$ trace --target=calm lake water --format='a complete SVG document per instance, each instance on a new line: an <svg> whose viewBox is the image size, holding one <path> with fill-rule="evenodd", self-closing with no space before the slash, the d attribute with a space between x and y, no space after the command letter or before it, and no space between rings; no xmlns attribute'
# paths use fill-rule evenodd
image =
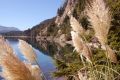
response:
<svg viewBox="0 0 120 80"><path fill-rule="evenodd" d="M35 51L37 55L39 64L40 64L41 68L47 79L48 80L57 80L52 77L52 72L54 72L56 70L53 59L51 59L53 58L49 56L44 54L40 51L38 49L34 48ZM8 41L14 50L17 55L21 60L25 60L25 59L21 53L18 46L18 40L8 40Z"/></svg>

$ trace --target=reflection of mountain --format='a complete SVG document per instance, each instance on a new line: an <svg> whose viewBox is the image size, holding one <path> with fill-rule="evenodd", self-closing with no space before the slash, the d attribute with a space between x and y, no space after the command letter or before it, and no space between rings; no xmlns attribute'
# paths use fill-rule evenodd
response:
<svg viewBox="0 0 120 80"><path fill-rule="evenodd" d="M4 36L20 36L24 35L24 32L22 31L10 31L12 32L0 33Z"/></svg>
<svg viewBox="0 0 120 80"><path fill-rule="evenodd" d="M14 27L10 27L0 26L0 33L5 33L13 31L20 31L20 30Z"/></svg>
<svg viewBox="0 0 120 80"><path fill-rule="evenodd" d="M59 45L54 43L55 42L43 41L39 42L35 42L32 40L33 41L27 40L30 44L41 51L47 55L51 56L55 56L53 55L56 54L58 50L58 46L61 47Z"/></svg>
<svg viewBox="0 0 120 80"><path fill-rule="evenodd" d="M64 55L72 52L73 51L73 47L70 45L66 45L63 47L59 44L54 42L44 41L36 42L28 40L27 40L31 45L32 43L32 46L36 47L38 49L44 53L45 53L45 55L51 56L51 57L59 59L64 59Z"/></svg>

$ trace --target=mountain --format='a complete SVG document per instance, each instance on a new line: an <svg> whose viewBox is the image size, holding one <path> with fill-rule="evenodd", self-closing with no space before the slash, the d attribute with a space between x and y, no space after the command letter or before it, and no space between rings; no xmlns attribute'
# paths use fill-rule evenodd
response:
<svg viewBox="0 0 120 80"><path fill-rule="evenodd" d="M37 35L40 35L41 37L49 37L47 36L49 34L49 28L53 27L55 25L54 23L56 18L56 17L54 17L50 19L45 20L34 26L33 26L33 28L24 31L25 34L29 36L33 36L36 37ZM40 33L42 33L40 34ZM41 34L43 34L41 35Z"/></svg>
<svg viewBox="0 0 120 80"><path fill-rule="evenodd" d="M61 44L66 43L64 44L69 43L71 44L71 33L70 33L71 31L70 18L69 18L71 15L75 17L76 20L80 23L81 23L82 26L85 30L87 35L88 33L89 35L88 34L87 37L90 41L92 38L94 33L91 26L90 22L88 21L88 17L86 16L85 11L84 12L86 6L90 4L92 0L66 0L64 4L58 9L56 16L50 19L48 19L34 26L32 26L34 27L23 32L26 34L26 35L34 37L39 42L47 40L49 41L53 41L57 42ZM119 46L117 42L120 42L120 37L118 37L120 34L120 8L119 4L120 6L120 1L118 0L117 0L113 3L111 3L115 0L106 0L106 2L109 6L112 12L113 12L112 16L113 15L112 25L109 32L108 41L109 45L111 45L114 49L118 49L120 50Z"/></svg>
<svg viewBox="0 0 120 80"><path fill-rule="evenodd" d="M10 27L0 26L0 33L5 33L13 31L20 31L20 30L14 27Z"/></svg>

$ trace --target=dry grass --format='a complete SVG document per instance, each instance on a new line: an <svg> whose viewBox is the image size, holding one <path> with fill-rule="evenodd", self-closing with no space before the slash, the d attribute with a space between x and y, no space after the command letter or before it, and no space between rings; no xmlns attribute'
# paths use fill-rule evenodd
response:
<svg viewBox="0 0 120 80"><path fill-rule="evenodd" d="M72 40L73 42L73 46L74 46L76 51L80 54L82 61L83 63L83 57L81 56L84 56L88 62L91 62L91 56L92 58L91 54L91 50L90 49L86 44L83 38L84 36L85 30L79 22L72 16L70 18L70 23L73 31L71 31Z"/></svg>
<svg viewBox="0 0 120 80"><path fill-rule="evenodd" d="M31 45L30 45L26 42L22 40L19 40L19 47L22 53L25 57L25 58L31 62L36 62L36 54L33 49Z"/></svg>
<svg viewBox="0 0 120 80"><path fill-rule="evenodd" d="M93 3L92 1L91 6L87 6L86 9L87 14L89 18L89 22L90 21L95 32L95 36L98 38L102 45L106 44L107 42L107 37L109 30L111 22L111 16L110 11L108 7L106 7L106 5L104 1L105 0L93 0Z"/></svg>
<svg viewBox="0 0 120 80"><path fill-rule="evenodd" d="M41 75L42 77L41 71L38 65L31 65L31 63L25 62L25 64L27 67L27 69L28 67L35 80L42 80L42 79Z"/></svg>
<svg viewBox="0 0 120 80"><path fill-rule="evenodd" d="M28 61L30 62L28 63L36 63L36 66L29 64L28 68L29 68L32 74L35 78L35 80L41 80L41 76L42 77L46 80L46 78L44 74L44 73L41 72L40 67L37 60L37 56L31 45L27 43L27 42L23 40L19 40L19 47L22 53L27 60Z"/></svg>
<svg viewBox="0 0 120 80"><path fill-rule="evenodd" d="M32 65L31 70L32 75L35 77L35 80L42 80L42 75L40 71L40 69L38 65Z"/></svg>
<svg viewBox="0 0 120 80"><path fill-rule="evenodd" d="M92 52L89 46L85 44L84 43L83 48L82 55L86 57L86 60L91 63L93 62L91 62L92 58L91 60L92 56Z"/></svg>
<svg viewBox="0 0 120 80"><path fill-rule="evenodd" d="M82 39L76 32L72 31L71 32L72 39L73 43L73 47L74 46L76 51L79 53L81 53L83 49L83 40Z"/></svg>
<svg viewBox="0 0 120 80"><path fill-rule="evenodd" d="M87 6L86 9L87 14L89 18L89 22L90 21L95 32L95 35L98 39L102 46L107 46L107 38L108 34L111 24L112 17L110 13L109 7L106 7L106 5L104 1L105 0L93 0L93 3L92 1L91 6ZM110 47L106 47L106 57L108 58L113 62L117 62L117 58L116 58L115 54Z"/></svg>
<svg viewBox="0 0 120 80"><path fill-rule="evenodd" d="M6 44L6 40L4 39L0 39L0 53L5 51L10 53L14 53L14 52L11 46L7 43Z"/></svg>
<svg viewBox="0 0 120 80"><path fill-rule="evenodd" d="M1 40L0 43L0 64L2 67L2 71L5 79L8 80L34 80L34 79L30 71L29 70L22 61L19 60L15 55L12 49L9 45L9 44L4 41Z"/></svg>
<svg viewBox="0 0 120 80"><path fill-rule="evenodd" d="M111 62L117 63L117 57L114 51L108 46L106 46L107 52L106 51L106 56L109 58Z"/></svg>
<svg viewBox="0 0 120 80"><path fill-rule="evenodd" d="M81 24L72 16L70 18L70 23L73 30L74 31L78 33L80 34L78 35L83 35L85 31Z"/></svg>
<svg viewBox="0 0 120 80"><path fill-rule="evenodd" d="M71 31L72 40L73 42L73 46L74 46L76 51L80 54L82 60L83 60L82 57L83 55L89 63L90 61L91 63L91 56L92 58L91 50L84 42L82 38L78 35L79 34L73 31Z"/></svg>

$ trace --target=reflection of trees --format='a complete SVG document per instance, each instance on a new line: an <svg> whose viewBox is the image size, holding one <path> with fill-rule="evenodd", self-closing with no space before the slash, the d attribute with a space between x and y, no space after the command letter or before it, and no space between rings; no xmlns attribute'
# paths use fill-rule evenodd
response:
<svg viewBox="0 0 120 80"><path fill-rule="evenodd" d="M63 47L58 44L54 42L51 42L46 40L37 42L34 40L30 41L32 40L27 40L28 42L32 44L32 46L33 46L38 49L42 52L43 52L43 54L53 57L53 58L67 61L71 61L67 59L69 59L70 58L66 58L65 55L71 53L73 51L73 47L71 45L67 45Z"/></svg>
<svg viewBox="0 0 120 80"><path fill-rule="evenodd" d="M54 57L53 56L60 53L60 50L61 46L57 44L53 43L55 42L50 42L46 40L37 42L35 41L28 40L28 42L32 44L32 46L33 46L38 49L42 52L43 52L43 54L50 56Z"/></svg>
<svg viewBox="0 0 120 80"><path fill-rule="evenodd" d="M54 76L59 77L63 76L64 75L72 75L72 74L77 72L77 69L78 71L81 67L81 64L78 63L81 63L80 59L77 53L75 52L73 52L73 47L70 45L66 45L63 47L60 46L60 45L53 42L46 41L34 42L32 41L31 43L34 47L38 49L42 52L43 52L43 54L50 56L54 59L56 67L58 70L57 72L54 72Z"/></svg>

